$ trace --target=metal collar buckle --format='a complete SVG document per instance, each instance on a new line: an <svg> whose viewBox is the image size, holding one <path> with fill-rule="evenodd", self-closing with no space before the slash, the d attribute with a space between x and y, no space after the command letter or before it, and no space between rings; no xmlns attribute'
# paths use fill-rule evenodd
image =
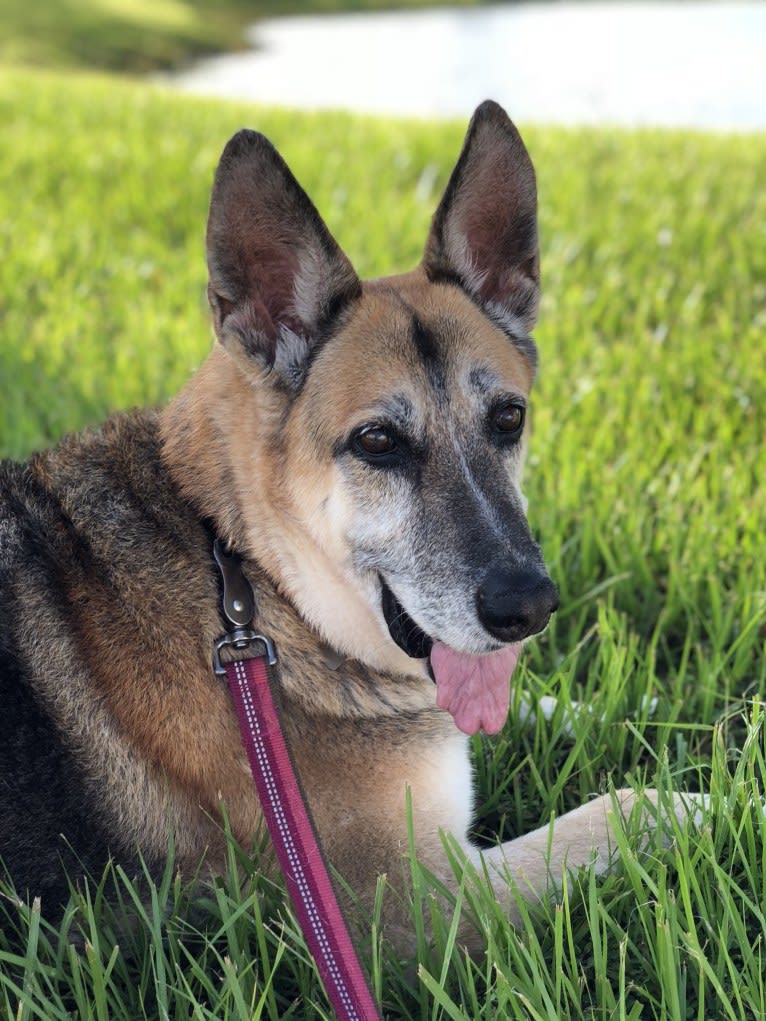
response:
<svg viewBox="0 0 766 1021"><path fill-rule="evenodd" d="M251 627L256 607L253 590L242 570L240 558L235 554L226 551L219 539L215 539L213 546L214 557L219 568L223 583L222 605L224 616L231 627L214 644L213 662L215 674L226 677L226 669L221 660L221 651L225 648L242 650L252 646L260 646L260 650L250 654L254 656L265 656L272 667L277 661L274 645L268 637L255 631Z"/></svg>

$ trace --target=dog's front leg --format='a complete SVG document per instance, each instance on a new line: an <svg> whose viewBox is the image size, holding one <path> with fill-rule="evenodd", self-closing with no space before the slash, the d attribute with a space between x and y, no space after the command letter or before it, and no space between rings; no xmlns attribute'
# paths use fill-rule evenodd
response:
<svg viewBox="0 0 766 1021"><path fill-rule="evenodd" d="M566 872L590 865L600 874L606 871L615 859L617 847L614 827L622 824L614 815L630 816L636 806L641 813L641 829L645 834L656 825L657 813L664 808L657 791L649 789L639 795L631 789L621 789L611 794L602 796L525 835L492 848L473 851L471 857L477 867L488 875L496 897L503 906L513 924L520 924L519 896L528 901L538 900L562 882ZM672 794L668 800L679 820L690 818L697 822L705 802L704 796Z"/></svg>

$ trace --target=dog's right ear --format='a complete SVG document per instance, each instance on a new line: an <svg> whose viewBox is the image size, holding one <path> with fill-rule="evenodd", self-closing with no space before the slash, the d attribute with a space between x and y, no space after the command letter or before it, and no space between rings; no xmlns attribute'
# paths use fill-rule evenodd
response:
<svg viewBox="0 0 766 1021"><path fill-rule="evenodd" d="M267 369L276 369L289 386L301 380L305 362L313 343L343 307L361 293L361 284L350 263L329 232L319 214L271 143L259 133L243 129L227 143L215 176L207 228L208 294L217 336L223 345L243 352Z"/></svg>
<svg viewBox="0 0 766 1021"><path fill-rule="evenodd" d="M539 296L539 266L536 181L532 163L519 133L505 112L497 103L486 101L479 106L471 120L461 153L434 217L422 263L430 280L454 280L513 333L516 325L522 332L531 330L535 323Z"/></svg>

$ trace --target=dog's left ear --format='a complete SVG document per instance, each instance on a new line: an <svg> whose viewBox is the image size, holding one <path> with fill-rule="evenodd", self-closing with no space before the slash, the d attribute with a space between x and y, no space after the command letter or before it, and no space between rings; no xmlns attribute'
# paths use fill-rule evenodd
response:
<svg viewBox="0 0 766 1021"><path fill-rule="evenodd" d="M361 284L354 270L309 199L271 143L260 133L242 130L229 141L220 160L213 188L207 230L208 292L216 333L221 343L246 365L255 363L277 373L287 385L299 384L311 346L345 305L361 293Z"/></svg>
<svg viewBox="0 0 766 1021"><path fill-rule="evenodd" d="M485 101L475 112L470 123L461 153L433 219L423 261L426 272L431 280L455 280L513 333L519 324L524 332L531 330L536 320L539 297L539 262L536 183L533 165L517 130L503 109L493 101Z"/></svg>

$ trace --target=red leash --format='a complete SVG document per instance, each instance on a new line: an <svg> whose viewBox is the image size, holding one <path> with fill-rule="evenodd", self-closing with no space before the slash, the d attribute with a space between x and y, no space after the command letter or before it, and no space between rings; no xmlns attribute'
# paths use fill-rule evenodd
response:
<svg viewBox="0 0 766 1021"><path fill-rule="evenodd" d="M224 553L217 541L214 552L224 579L223 611L235 628L216 643L215 672L226 675L239 720L241 736L275 852L307 944L313 956L332 1007L340 1021L379 1021L380 1017L342 915L291 760L272 693L276 656L270 640L248 629L255 607L253 595L236 559ZM222 647L250 648L250 657L222 666L219 655Z"/></svg>

